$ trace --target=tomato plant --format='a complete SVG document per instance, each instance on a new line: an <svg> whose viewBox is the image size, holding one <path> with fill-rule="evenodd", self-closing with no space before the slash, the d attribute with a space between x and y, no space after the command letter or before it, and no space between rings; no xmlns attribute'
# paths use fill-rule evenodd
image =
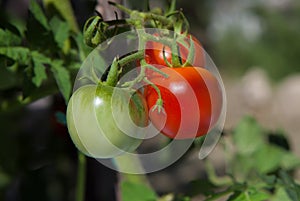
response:
<svg viewBox="0 0 300 201"><path fill-rule="evenodd" d="M134 123L138 126L146 126L148 119L148 114L146 108L146 104L140 93L133 93L128 90L107 86L101 84L99 85L87 85L80 88L73 94L68 105L67 112L67 120L69 132L73 141L78 149L87 155L98 158L106 158L113 157L127 151L128 152L135 150L139 146L142 141L133 124L129 124L131 118ZM126 135L124 131L120 129L125 126L132 136L135 133L137 138ZM126 108L127 106L130 116L128 116ZM117 115L113 115L114 111ZM129 106L127 104L129 99Z"/></svg>
<svg viewBox="0 0 300 201"><path fill-rule="evenodd" d="M194 51L194 57L192 61L190 61L190 65L192 65L198 67L204 67L205 63L205 54L201 44L195 37L189 34L187 34L187 35L183 40L179 42L180 41L177 42L178 54L182 64L186 62L188 55L190 52L191 43L192 41L194 49L191 51ZM168 65L165 60L167 60L167 62L171 64L172 62L172 53L171 48L167 46L162 43L153 41L148 41L146 44L145 54L146 56L146 61L150 64L160 65L164 66L168 66ZM158 34L153 34L154 36L158 36ZM191 36L191 40L190 39Z"/></svg>
<svg viewBox="0 0 300 201"><path fill-rule="evenodd" d="M158 93L151 85L147 85L144 92L148 104L150 120L158 128L162 128L161 133L171 138L182 139L191 138L205 135L215 124L219 118L222 106L222 92L217 79L206 69L197 67L184 67L180 68L162 68L161 71L169 75L167 78L159 74L155 73L148 79L152 82L159 88L163 104L162 106L164 110L160 111L156 108L159 97ZM165 118L165 124L161 125L164 121Z"/></svg>

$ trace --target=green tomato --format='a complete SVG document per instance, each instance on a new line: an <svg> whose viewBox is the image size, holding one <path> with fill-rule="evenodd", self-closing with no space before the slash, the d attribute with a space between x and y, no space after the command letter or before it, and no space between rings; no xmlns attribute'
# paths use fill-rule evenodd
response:
<svg viewBox="0 0 300 201"><path fill-rule="evenodd" d="M143 97L138 92L134 92L124 89L99 84L98 86L94 85L87 85L80 88L73 94L68 104L67 111L67 124L69 132L73 142L80 151L89 156L96 158L111 158L126 152L132 152L141 144L144 133L140 132L142 127L145 127L148 123L148 116L146 103Z"/></svg>

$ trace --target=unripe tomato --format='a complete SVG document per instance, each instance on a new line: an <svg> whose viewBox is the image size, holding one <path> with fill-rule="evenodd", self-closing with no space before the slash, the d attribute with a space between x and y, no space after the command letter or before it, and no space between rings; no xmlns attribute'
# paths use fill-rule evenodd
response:
<svg viewBox="0 0 300 201"><path fill-rule="evenodd" d="M128 90L102 85L87 85L80 88L72 95L67 108L67 125L72 139L77 148L86 155L97 158L110 158L121 154L125 152L130 152L136 149L142 141L143 133L137 133L138 127L146 126L148 122L148 115L146 103L142 95L136 92L134 93ZM126 127L126 132L122 128Z"/></svg>
<svg viewBox="0 0 300 201"><path fill-rule="evenodd" d="M157 128L162 128L161 133L171 138L182 139L187 139L201 136L207 134L215 124L219 118L221 111L223 101L221 88L217 80L214 75L204 68L196 67L168 68L162 68L161 71L167 74L169 78L166 78L156 72L148 79L152 82L159 88L162 98L164 111L159 112L159 109L153 109L158 99L158 92L150 85L146 86L144 93L148 105L150 120ZM163 121L166 124L162 125Z"/></svg>
<svg viewBox="0 0 300 201"><path fill-rule="evenodd" d="M145 54L147 63L152 64L160 65L164 66L168 66L164 59L164 54L166 59L171 65L172 61L172 52L170 48L161 43L152 41L148 41L146 44ZM194 57L190 64L191 65L200 67L204 67L205 63L205 54L201 44L194 36L192 36L192 40L194 47ZM189 53L190 43L191 43L190 38L191 35L188 34L182 43L177 42L179 53L179 57L181 58L182 64L185 63ZM156 36L159 34L153 34Z"/></svg>

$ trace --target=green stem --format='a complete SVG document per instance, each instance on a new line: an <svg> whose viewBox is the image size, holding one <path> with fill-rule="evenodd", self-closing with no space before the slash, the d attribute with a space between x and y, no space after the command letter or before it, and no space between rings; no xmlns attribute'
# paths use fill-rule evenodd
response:
<svg viewBox="0 0 300 201"><path fill-rule="evenodd" d="M85 192L86 174L86 158L79 150L78 152L78 163L77 178L77 182L76 197L76 201L84 201L85 196Z"/></svg>
<svg viewBox="0 0 300 201"><path fill-rule="evenodd" d="M144 58L144 51L138 51L125 57L121 59L120 58L118 62L120 66L123 66L127 64L136 60Z"/></svg>
<svg viewBox="0 0 300 201"><path fill-rule="evenodd" d="M115 7L128 14L131 14L132 12L132 10L127 8L127 7L124 6L120 4L118 4L114 2L108 1L108 5L109 4Z"/></svg>
<svg viewBox="0 0 300 201"><path fill-rule="evenodd" d="M209 180L215 185L220 186L228 186L233 185L233 182L231 178L227 176L219 177L217 176L214 168L212 164L209 160L205 159L207 160L204 161L206 170L208 175Z"/></svg>
<svg viewBox="0 0 300 201"><path fill-rule="evenodd" d="M172 20L168 18L167 17L152 13L146 12L141 12L134 10L129 9L122 5L118 4L114 2L109 2L111 1L107 2L111 5L112 5L124 12L130 15L131 15L132 18L140 19L142 18L144 22L150 20L154 20L158 21L163 24L167 26L168 27L173 25L173 20Z"/></svg>
<svg viewBox="0 0 300 201"><path fill-rule="evenodd" d="M175 67L181 67L180 57L180 53L178 49L178 46L175 38L174 40L171 47L172 57L172 66Z"/></svg>
<svg viewBox="0 0 300 201"><path fill-rule="evenodd" d="M195 50L194 43L192 39L192 36L190 36L189 44L190 42L190 44L188 56L185 63L184 62L183 67L190 66L191 66L191 65L193 62L195 55Z"/></svg>

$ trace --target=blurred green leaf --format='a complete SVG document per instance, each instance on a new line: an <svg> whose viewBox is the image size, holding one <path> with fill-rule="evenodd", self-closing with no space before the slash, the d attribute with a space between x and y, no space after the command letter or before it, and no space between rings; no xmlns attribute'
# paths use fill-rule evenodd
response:
<svg viewBox="0 0 300 201"><path fill-rule="evenodd" d="M0 90L4 90L14 86L16 84L17 80L17 76L11 72L7 69L6 65L2 59L0 59Z"/></svg>
<svg viewBox="0 0 300 201"><path fill-rule="evenodd" d="M59 18L55 16L51 19L50 24L51 30L53 31L54 37L55 40L60 48L63 49L66 41L68 39L69 35L70 28L68 23L59 19Z"/></svg>
<svg viewBox="0 0 300 201"><path fill-rule="evenodd" d="M121 183L121 191L122 201L155 201L157 198L156 193L148 187L140 183L136 183L125 181Z"/></svg>
<svg viewBox="0 0 300 201"><path fill-rule="evenodd" d="M44 79L45 81L47 78L46 69L45 64L50 64L50 59L43 55L35 51L34 50L31 54L32 56L34 72L34 77L33 75L32 81L35 85L35 86L39 87L42 83Z"/></svg>
<svg viewBox="0 0 300 201"><path fill-rule="evenodd" d="M74 36L73 34L73 39L74 39L78 47L80 55L80 58L83 62L86 59L89 54L93 49L88 46L84 43L83 34L79 33Z"/></svg>
<svg viewBox="0 0 300 201"><path fill-rule="evenodd" d="M72 88L71 87L71 83L69 71L63 66L63 62L59 60L53 60L51 66L51 71L52 71L57 83L58 87L64 98L67 104L71 93Z"/></svg>
<svg viewBox="0 0 300 201"><path fill-rule="evenodd" d="M262 191L259 191L255 189L246 189L245 191L241 192L236 192L232 195L231 195L227 201L264 201L270 198L270 195Z"/></svg>
<svg viewBox="0 0 300 201"><path fill-rule="evenodd" d="M34 17L44 28L49 30L50 27L49 27L47 19L42 9L38 4L37 1L33 0L30 0L29 10L30 12Z"/></svg>
<svg viewBox="0 0 300 201"><path fill-rule="evenodd" d="M258 123L256 122L254 118L250 117L245 117L238 125L235 129L233 135L234 144L235 144L237 148L239 153L242 154L248 155L254 152L262 147L264 143L264 137L262 129Z"/></svg>
<svg viewBox="0 0 300 201"><path fill-rule="evenodd" d="M0 55L3 55L13 60L18 62L19 64L24 65L28 65L30 60L30 50L28 48L22 47L14 47L8 46L10 47L0 47Z"/></svg>
<svg viewBox="0 0 300 201"><path fill-rule="evenodd" d="M11 178L5 173L0 169L0 189L8 185L11 180Z"/></svg>
<svg viewBox="0 0 300 201"><path fill-rule="evenodd" d="M20 45L21 41L22 41L21 38L10 31L8 30L0 29L0 46L13 46Z"/></svg>
<svg viewBox="0 0 300 201"><path fill-rule="evenodd" d="M291 200L294 201L299 201L300 199L300 188L299 184L296 184L293 178L285 171L281 170L279 173L279 177L280 177L279 183L284 187L286 192Z"/></svg>
<svg viewBox="0 0 300 201"><path fill-rule="evenodd" d="M281 162L282 168L287 169L285 170L290 170L296 168L296 167L300 167L300 161L299 157L294 154L293 152L285 151L285 153L283 157Z"/></svg>
<svg viewBox="0 0 300 201"><path fill-rule="evenodd" d="M280 188L277 188L274 196L272 196L272 201L292 201L283 187L278 187Z"/></svg>
<svg viewBox="0 0 300 201"><path fill-rule="evenodd" d="M255 164L255 166L254 166L257 171L261 173L267 173L275 170L279 168L284 155L285 154L283 150L274 146L270 146L267 145L263 146L253 155L253 156Z"/></svg>

